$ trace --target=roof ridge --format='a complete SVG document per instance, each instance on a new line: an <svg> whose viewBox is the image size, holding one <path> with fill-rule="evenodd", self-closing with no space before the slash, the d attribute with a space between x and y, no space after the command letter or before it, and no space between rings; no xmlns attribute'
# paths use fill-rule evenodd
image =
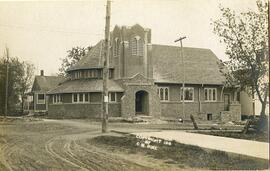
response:
<svg viewBox="0 0 270 171"><path fill-rule="evenodd" d="M153 43L152 46L165 46L169 47L180 48L179 46L175 45L169 45L161 44L157 44ZM209 48L205 48L191 47L183 46L183 48L184 48L196 49L207 50L213 51Z"/></svg>

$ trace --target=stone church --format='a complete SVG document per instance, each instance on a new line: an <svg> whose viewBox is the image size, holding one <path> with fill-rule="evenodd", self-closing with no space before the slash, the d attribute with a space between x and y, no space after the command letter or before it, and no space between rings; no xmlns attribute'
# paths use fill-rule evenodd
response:
<svg viewBox="0 0 270 171"><path fill-rule="evenodd" d="M120 27L116 25L111 34L110 63L108 88L109 92L109 117L131 117L145 115L160 118L178 118L189 119L191 113L196 119L207 120L221 120L225 121L241 119L241 106L239 102L239 92L234 88L229 88L224 86L225 78L220 71L218 66L219 60L213 52L209 49L185 47L183 49L185 68L181 62L180 47L156 44L152 43L151 38L151 29L145 28L137 24L130 27L124 26ZM68 69L69 79L63 81L53 88L45 93L49 118L100 118L102 113L102 68L103 70L102 56L104 53L104 42L101 40L75 65ZM185 89L182 88L184 73L183 67L185 70ZM35 98L38 102L38 97Z"/></svg>

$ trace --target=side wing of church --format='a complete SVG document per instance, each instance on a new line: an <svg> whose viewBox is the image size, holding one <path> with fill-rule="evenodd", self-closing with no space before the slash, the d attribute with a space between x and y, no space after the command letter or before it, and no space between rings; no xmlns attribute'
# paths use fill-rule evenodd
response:
<svg viewBox="0 0 270 171"><path fill-rule="evenodd" d="M116 26L111 33L110 78L108 83L109 95L109 117L131 117L145 115L160 118L178 118L189 119L191 114L197 119L208 120L236 121L241 119L241 106L239 102L239 92L234 88L225 88L224 85L225 78L219 70L218 65L219 60L211 50L207 49L183 47L184 61L185 68L181 62L180 47L154 44L151 41L151 30L137 24L131 27L122 27ZM48 92L48 115L52 118L100 118L102 113L102 72L103 68L102 57L104 53L104 44L101 40L90 50L88 54L75 65L67 70L70 78L53 89ZM184 91L182 87L183 80L185 84Z"/></svg>

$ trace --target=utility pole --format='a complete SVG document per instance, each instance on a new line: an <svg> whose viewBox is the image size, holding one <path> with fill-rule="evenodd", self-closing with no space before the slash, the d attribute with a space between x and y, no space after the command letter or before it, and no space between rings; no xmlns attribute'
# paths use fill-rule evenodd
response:
<svg viewBox="0 0 270 171"><path fill-rule="evenodd" d="M7 47L6 48L6 81L5 90L6 88L5 95L5 108L4 117L6 118L8 110L8 81L9 81L8 77L9 73L8 74L9 68L9 51Z"/></svg>
<svg viewBox="0 0 270 171"><path fill-rule="evenodd" d="M183 99L182 100L182 114L186 120L185 111L185 89L184 91L185 87L185 66L184 62L183 49L182 40L186 38L186 36L182 37L181 37L178 39L174 41L177 42L179 41L180 42L181 52L181 57L183 69L183 80L182 87L182 91L181 91Z"/></svg>
<svg viewBox="0 0 270 171"><path fill-rule="evenodd" d="M102 98L103 102L102 109L103 109L102 118L102 133L104 133L108 131L108 100L109 102L108 93L108 88L109 70L109 57L110 53L109 49L110 37L110 21L111 5L111 1L109 0L107 0L106 13L105 32L105 47L103 59L103 94Z"/></svg>

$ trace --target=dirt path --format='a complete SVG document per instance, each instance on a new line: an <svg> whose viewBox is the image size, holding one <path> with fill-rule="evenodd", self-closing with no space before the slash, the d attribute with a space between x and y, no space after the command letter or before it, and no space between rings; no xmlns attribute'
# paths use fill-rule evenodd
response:
<svg viewBox="0 0 270 171"><path fill-rule="evenodd" d="M64 120L47 120L45 121L28 122L22 121L17 121L10 124L0 124L0 128L2 131L0 137L0 171L11 170L17 171L26 170L73 170L108 171L117 171L126 170L130 171L151 170L164 170L164 168L169 168L176 167L172 170L178 170L177 166L164 166L162 161L155 162L158 164L153 165L153 161L149 157L143 156L130 157L126 155L112 154L105 150L89 144L86 140L92 137L101 135L100 130L100 124L93 122L84 122ZM111 135L119 136L117 133L108 133ZM161 163L162 167L158 168ZM139 162L143 160L145 162Z"/></svg>

